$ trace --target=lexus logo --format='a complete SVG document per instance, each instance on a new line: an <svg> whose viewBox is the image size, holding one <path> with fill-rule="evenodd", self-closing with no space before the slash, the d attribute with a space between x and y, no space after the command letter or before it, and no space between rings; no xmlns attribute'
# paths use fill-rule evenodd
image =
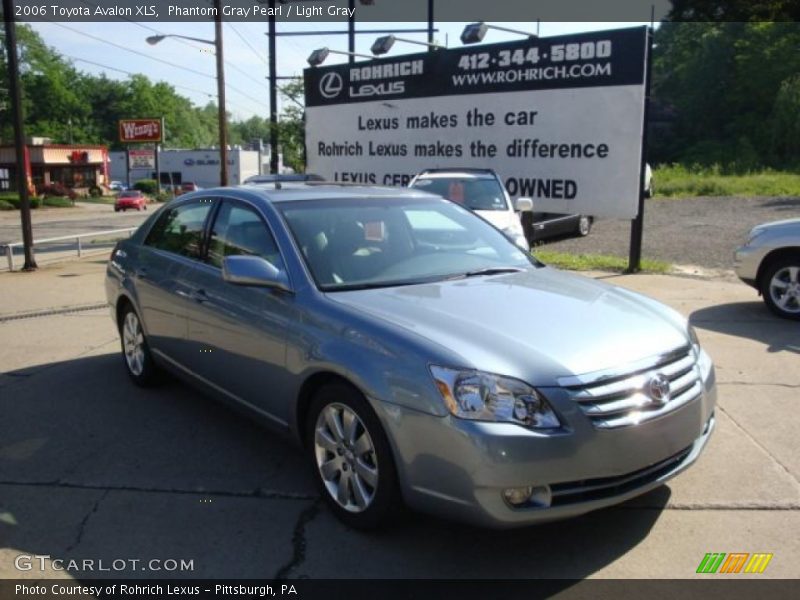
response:
<svg viewBox="0 0 800 600"><path fill-rule="evenodd" d="M647 387L648 394L652 401L652 403L658 406L663 406L669 402L670 398L670 383L666 376L661 373L656 373L650 380Z"/></svg>
<svg viewBox="0 0 800 600"><path fill-rule="evenodd" d="M319 89L322 96L329 99L338 96L343 88L343 81L341 76L335 72L327 72L320 80Z"/></svg>

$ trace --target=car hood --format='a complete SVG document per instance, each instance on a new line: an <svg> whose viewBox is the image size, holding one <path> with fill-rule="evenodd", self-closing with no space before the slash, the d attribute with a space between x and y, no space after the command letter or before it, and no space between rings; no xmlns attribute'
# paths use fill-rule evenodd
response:
<svg viewBox="0 0 800 600"><path fill-rule="evenodd" d="M498 229L505 230L519 224L519 217L513 211L505 210L476 210L475 213L490 223Z"/></svg>
<svg viewBox="0 0 800 600"><path fill-rule="evenodd" d="M765 223L757 225L751 231L751 232L769 230L767 231L774 232L788 230L792 230L800 232L800 218L792 218L794 219L789 219Z"/></svg>
<svg viewBox="0 0 800 600"><path fill-rule="evenodd" d="M414 332L431 343L432 361L443 356L461 363L444 366L469 367L521 378L538 386L556 385L557 378L613 368L688 345L685 319L671 309L642 295L586 278L546 268L518 273L399 287L328 293L332 300Z"/></svg>

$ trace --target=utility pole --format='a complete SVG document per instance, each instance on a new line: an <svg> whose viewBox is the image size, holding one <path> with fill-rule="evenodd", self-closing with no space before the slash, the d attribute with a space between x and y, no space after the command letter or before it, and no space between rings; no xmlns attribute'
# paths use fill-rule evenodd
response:
<svg viewBox="0 0 800 600"><path fill-rule="evenodd" d="M23 271L32 271L37 269L33 251L33 241L30 200L27 169L28 165L24 131L23 109L21 99L16 34L12 0L3 0L3 7L5 26L5 38L8 73L14 129L16 160L16 175L17 185L20 201L20 211L24 252L24 262Z"/></svg>
<svg viewBox="0 0 800 600"><path fill-rule="evenodd" d="M269 64L269 92L270 114L270 172L277 175L279 166L278 155L278 127L277 104L276 39L276 22L274 14L275 4L275 0L269 0L270 15L268 18L268 24L269 28L268 33L269 38L268 42Z"/></svg>
<svg viewBox="0 0 800 600"><path fill-rule="evenodd" d="M220 186L228 186L228 163L227 140L227 122L225 92L222 19L221 0L214 0L214 4L217 16L215 20L215 37L214 41L215 45L217 78L218 96L218 118L220 153Z"/></svg>

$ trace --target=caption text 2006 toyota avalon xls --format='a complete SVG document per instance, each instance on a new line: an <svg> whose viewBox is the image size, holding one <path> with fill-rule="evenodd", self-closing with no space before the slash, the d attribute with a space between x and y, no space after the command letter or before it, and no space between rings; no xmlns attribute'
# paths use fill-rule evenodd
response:
<svg viewBox="0 0 800 600"><path fill-rule="evenodd" d="M165 368L296 438L305 449L323 495L336 516L356 527L378 526L402 504L478 524L507 527L577 515L624 500L657 487L695 462L713 430L716 393L713 366L686 320L671 309L638 294L543 266L482 219L450 201L414 190L312 186L275 190L253 186L192 192L164 206L112 252L105 289L121 335L124 363L134 382L148 385Z"/></svg>

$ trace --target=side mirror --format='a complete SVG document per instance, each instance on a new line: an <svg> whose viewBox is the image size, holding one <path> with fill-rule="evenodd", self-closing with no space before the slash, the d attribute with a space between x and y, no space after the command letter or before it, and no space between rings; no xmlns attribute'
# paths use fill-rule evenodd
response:
<svg viewBox="0 0 800 600"><path fill-rule="evenodd" d="M533 202L531 198L525 197L517 198L514 204L516 211L521 212L531 212L533 209Z"/></svg>
<svg viewBox="0 0 800 600"><path fill-rule="evenodd" d="M223 259L222 274L226 282L236 285L266 287L278 289L291 292L287 275L285 271L281 270L265 259L257 256L228 256Z"/></svg>

